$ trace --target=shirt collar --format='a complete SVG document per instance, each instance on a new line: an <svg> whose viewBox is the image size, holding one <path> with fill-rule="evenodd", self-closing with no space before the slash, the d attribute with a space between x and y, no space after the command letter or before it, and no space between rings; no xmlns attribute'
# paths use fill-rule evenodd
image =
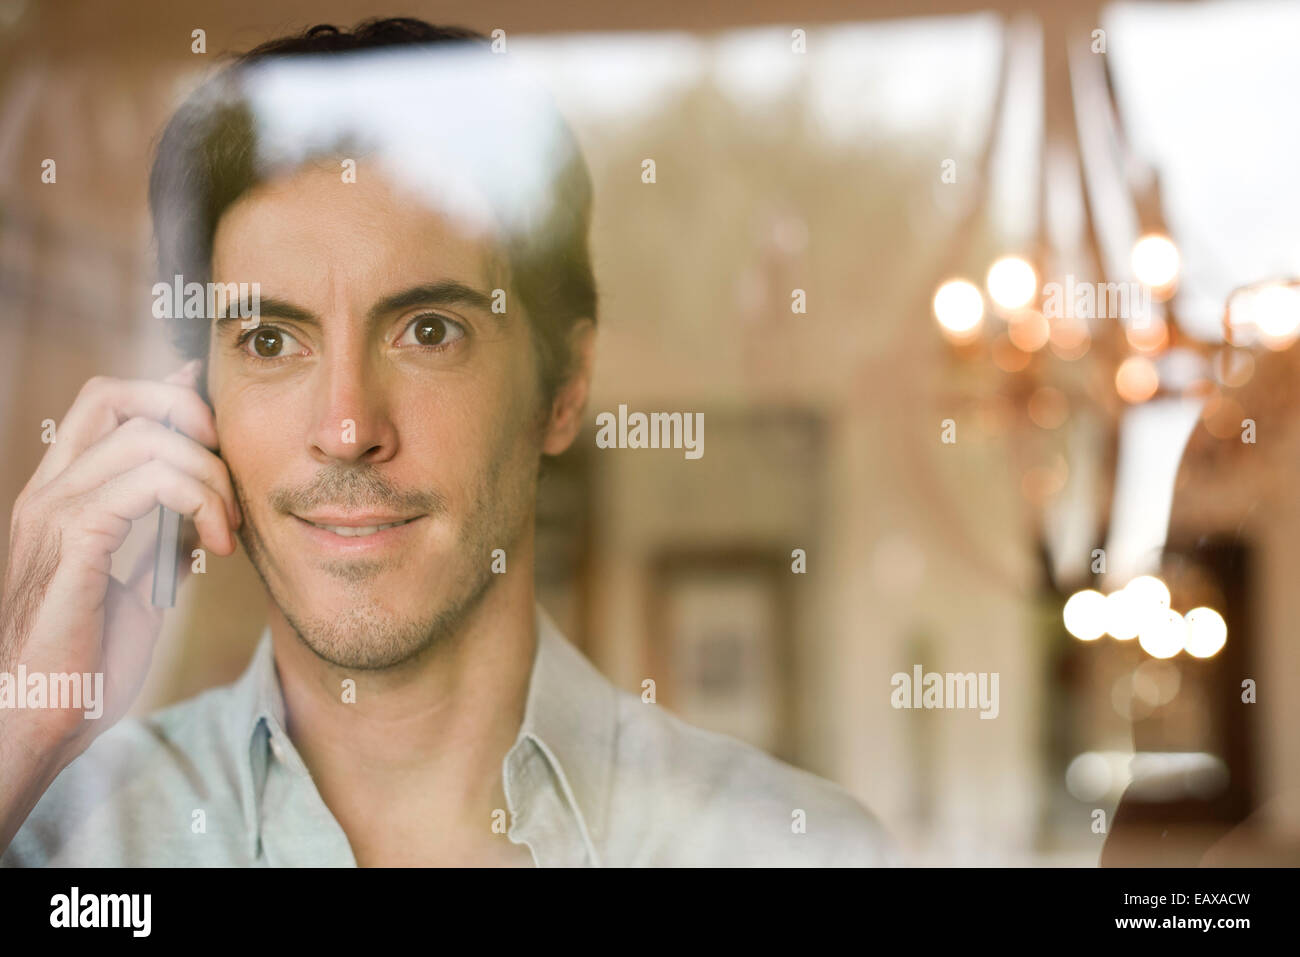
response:
<svg viewBox="0 0 1300 957"><path fill-rule="evenodd" d="M283 729L285 722L285 706L274 658L270 626L267 624L258 642L252 659L236 690L238 708L232 713L236 723L235 729L242 743L247 743L258 729L258 724L265 720L275 728Z"/></svg>
<svg viewBox="0 0 1300 957"><path fill-rule="evenodd" d="M563 635L556 624L538 603L536 607L537 627L537 647L524 716L516 745L529 738L536 743L548 761L584 841L593 864L599 864L598 845L604 834L611 777L617 702L617 691Z"/></svg>
<svg viewBox="0 0 1300 957"><path fill-rule="evenodd" d="M285 706L275 666L270 627L266 625L244 672L231 688L232 695L224 729L228 739L237 776L241 804L247 828L249 854L255 859L259 856L261 837L261 800L269 758L267 753L270 740L284 725Z"/></svg>
<svg viewBox="0 0 1300 957"><path fill-rule="evenodd" d="M521 727L511 754L526 740L534 741L544 755L593 863L599 863L596 847L604 832L612 766L618 692L566 638L540 604L535 604L536 649ZM301 773L308 773L284 732L285 704L275 665L269 624L263 631L247 669L232 687L233 696L226 727L235 750L242 803L250 829L253 854L260 839L260 802L270 741L280 741L285 759Z"/></svg>

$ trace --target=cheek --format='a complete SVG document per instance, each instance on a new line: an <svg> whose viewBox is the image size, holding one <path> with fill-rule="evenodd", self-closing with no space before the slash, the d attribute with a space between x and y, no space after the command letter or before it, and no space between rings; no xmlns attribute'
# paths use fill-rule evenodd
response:
<svg viewBox="0 0 1300 957"><path fill-rule="evenodd" d="M513 355L501 411L502 421L498 436L502 458L510 457L524 463L540 454L542 430L545 420L545 410L541 408L540 379L531 339L525 339L523 346Z"/></svg>
<svg viewBox="0 0 1300 957"><path fill-rule="evenodd" d="M403 454L399 454L396 473L406 477L409 484L434 488L447 495L453 512L465 515L486 504L477 500L504 483L512 483L520 472L527 470L533 450L529 436L528 397L513 383L500 380L490 388L452 389L432 402L426 393L419 402L405 407L417 411L398 423L398 433L402 438Z"/></svg>
<svg viewBox="0 0 1300 957"><path fill-rule="evenodd" d="M529 322L511 357L509 379L511 400L509 413L520 429L526 431L530 441L545 421L547 409L542 408L540 356L533 340L533 333Z"/></svg>
<svg viewBox="0 0 1300 957"><path fill-rule="evenodd" d="M212 400L218 435L221 443L220 455L236 479L255 501L258 496L250 494L255 490L261 490L274 481L277 472L282 472L292 454L298 431L291 423L297 422L295 410L286 406L285 395L259 396L254 388L222 388L214 383L217 389Z"/></svg>
<svg viewBox="0 0 1300 957"><path fill-rule="evenodd" d="M427 386L412 392L405 400L398 398L392 408L399 410L396 428L402 448L392 465L398 473L410 475L414 483L430 486L461 496L473 494L478 478L486 462L493 457L498 437L502 431L504 412L502 394L494 389L469 386L463 382L456 387L431 389Z"/></svg>

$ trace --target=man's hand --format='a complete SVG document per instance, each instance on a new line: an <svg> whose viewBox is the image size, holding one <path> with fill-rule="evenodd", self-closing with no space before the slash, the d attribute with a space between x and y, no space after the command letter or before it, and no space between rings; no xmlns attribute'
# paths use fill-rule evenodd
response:
<svg viewBox="0 0 1300 957"><path fill-rule="evenodd" d="M11 517L9 560L0 601L0 672L14 673L20 663L30 673L103 674L103 716L90 720L77 708L0 709L0 850L6 847L37 800L62 769L127 712L144 683L164 613L150 604L154 552L149 549L125 583L111 577L111 555L124 543L134 521L163 505L192 519L203 546L220 555L234 554L234 531L242 521L226 465L215 453L218 441L213 413L195 390L199 365L196 360L161 382L94 377L85 384L55 433L55 440L15 503Z"/></svg>

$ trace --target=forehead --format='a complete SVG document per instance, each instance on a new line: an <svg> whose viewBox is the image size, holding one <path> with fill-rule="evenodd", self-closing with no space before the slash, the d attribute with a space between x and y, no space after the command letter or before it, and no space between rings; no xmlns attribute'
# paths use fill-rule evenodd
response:
<svg viewBox="0 0 1300 957"><path fill-rule="evenodd" d="M488 216L446 212L384 171L360 163L353 183L345 179L340 161L315 163L269 179L245 193L222 214L213 238L212 270L214 282L260 282L267 294L325 295L340 282L360 297L391 289L394 283L454 279L488 290L503 284L503 260L495 233L487 226Z"/></svg>

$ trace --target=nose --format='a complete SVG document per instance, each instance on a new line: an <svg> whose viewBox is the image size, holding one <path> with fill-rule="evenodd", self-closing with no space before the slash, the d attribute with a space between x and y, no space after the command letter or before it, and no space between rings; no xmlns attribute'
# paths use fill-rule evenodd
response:
<svg viewBox="0 0 1300 957"><path fill-rule="evenodd" d="M309 387L316 391L314 407L318 410L309 436L310 454L321 463L357 463L378 464L392 458L397 449L397 434L390 414L383 373L375 357L362 341L340 343L323 356L314 373Z"/></svg>

